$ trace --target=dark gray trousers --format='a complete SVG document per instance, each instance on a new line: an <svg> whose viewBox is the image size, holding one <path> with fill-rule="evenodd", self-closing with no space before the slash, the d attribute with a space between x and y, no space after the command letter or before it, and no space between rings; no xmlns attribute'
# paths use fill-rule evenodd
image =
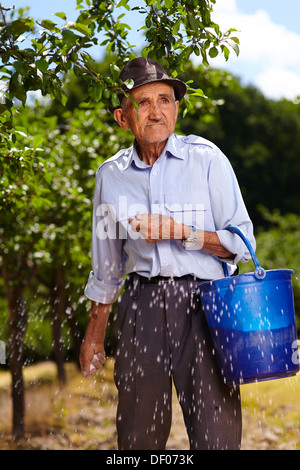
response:
<svg viewBox="0 0 300 470"><path fill-rule="evenodd" d="M167 442L171 426L172 392L172 377L183 414L191 449L226 449L235 450L240 449L242 421L239 387L231 388L223 382L214 354L209 332L197 290L198 282L191 280L183 280L159 284L141 284L139 276L133 275L133 281L129 282L120 302L118 317L119 329L119 341L115 366L115 379L119 395L117 418L118 446L120 450L164 450Z"/></svg>

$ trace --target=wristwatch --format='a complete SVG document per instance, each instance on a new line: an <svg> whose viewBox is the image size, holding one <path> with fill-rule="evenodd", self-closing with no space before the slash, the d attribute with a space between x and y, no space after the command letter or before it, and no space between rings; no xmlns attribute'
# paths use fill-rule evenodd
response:
<svg viewBox="0 0 300 470"><path fill-rule="evenodd" d="M189 236L185 239L182 240L182 242L186 249L192 250L193 249L197 249L196 242L196 238L197 232L195 227L193 226L190 227L191 230Z"/></svg>

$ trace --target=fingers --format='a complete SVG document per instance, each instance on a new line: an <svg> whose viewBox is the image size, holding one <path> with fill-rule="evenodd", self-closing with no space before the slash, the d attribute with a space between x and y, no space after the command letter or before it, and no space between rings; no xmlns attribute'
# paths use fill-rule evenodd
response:
<svg viewBox="0 0 300 470"><path fill-rule="evenodd" d="M105 355L101 352L96 352L98 353L94 353L94 355L91 360L87 359L83 361L82 362L82 372L85 377L89 379L95 373L103 367L106 361L106 359Z"/></svg>
<svg viewBox="0 0 300 470"><path fill-rule="evenodd" d="M84 350L83 346L81 346L80 357L79 357L82 374L86 377L90 377L90 366L89 368L90 361L89 361L84 353L83 348Z"/></svg>
<svg viewBox="0 0 300 470"><path fill-rule="evenodd" d="M91 361L90 362L90 368L94 366L97 370L98 369L104 366L106 359L105 355L100 352L96 353L95 353Z"/></svg>
<svg viewBox="0 0 300 470"><path fill-rule="evenodd" d="M100 352L96 353L95 353L91 361L90 360L89 373L92 374L93 374L99 370L104 366L106 359L105 355Z"/></svg>
<svg viewBox="0 0 300 470"><path fill-rule="evenodd" d="M140 232L141 230L141 223L143 223L147 218L147 224L148 222L148 214L138 214L134 217L136 218L129 218L128 220L134 232Z"/></svg>
<svg viewBox="0 0 300 470"><path fill-rule="evenodd" d="M140 232L140 222L139 222L135 220L133 218L131 223L130 221L131 228L132 226L133 231L138 232Z"/></svg>
<svg viewBox="0 0 300 470"><path fill-rule="evenodd" d="M129 222L133 231L135 232L139 232L142 237L145 238L148 243L153 243L165 239L169 239L174 238L174 221L171 217L160 214L138 214L133 218L129 218Z"/></svg>

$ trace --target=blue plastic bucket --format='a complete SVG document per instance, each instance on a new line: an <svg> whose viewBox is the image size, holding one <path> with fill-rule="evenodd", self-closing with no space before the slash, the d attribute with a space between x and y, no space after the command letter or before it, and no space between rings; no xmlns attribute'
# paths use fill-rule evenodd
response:
<svg viewBox="0 0 300 470"><path fill-rule="evenodd" d="M299 361L295 359L294 351L297 346L297 340L292 283L293 270L283 269L266 271L260 266L250 243L238 227L228 227L229 231L236 233L243 239L251 254L255 267L255 272L238 275L204 283L199 286L202 303L212 338L217 359L225 382L230 385L247 383L293 376L299 371Z"/></svg>

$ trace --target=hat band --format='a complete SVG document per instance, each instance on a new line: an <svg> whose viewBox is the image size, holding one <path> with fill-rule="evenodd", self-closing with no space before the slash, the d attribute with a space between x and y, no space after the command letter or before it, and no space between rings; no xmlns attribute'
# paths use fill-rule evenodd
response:
<svg viewBox="0 0 300 470"><path fill-rule="evenodd" d="M159 81L170 80L170 76L169 78L166 74L162 74L161 78L160 76L159 78L157 73L150 73L146 75L148 76L140 77L137 79L132 79L134 83L133 87L130 88L130 89L135 88L147 83L152 82ZM126 87L127 91L129 89L125 84L124 87Z"/></svg>

